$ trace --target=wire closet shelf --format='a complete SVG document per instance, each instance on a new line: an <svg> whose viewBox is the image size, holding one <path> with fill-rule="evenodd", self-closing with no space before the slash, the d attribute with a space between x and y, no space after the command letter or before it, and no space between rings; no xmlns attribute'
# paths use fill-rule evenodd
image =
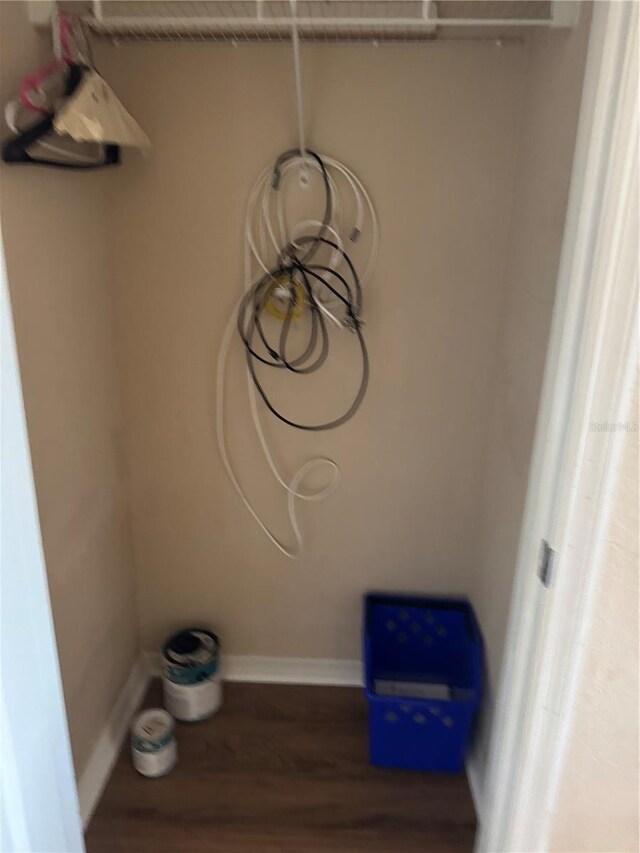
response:
<svg viewBox="0 0 640 853"><path fill-rule="evenodd" d="M92 0L83 19L91 31L98 35L126 40L167 41L269 42L291 40L294 25L301 42L416 42L439 38L489 38L520 37L532 28L565 27L574 25L576 3L565 0L428 0Z"/></svg>

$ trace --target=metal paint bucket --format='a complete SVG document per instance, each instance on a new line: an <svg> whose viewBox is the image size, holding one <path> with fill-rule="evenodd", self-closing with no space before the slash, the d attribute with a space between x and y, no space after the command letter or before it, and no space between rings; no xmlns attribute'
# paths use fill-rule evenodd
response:
<svg viewBox="0 0 640 853"><path fill-rule="evenodd" d="M177 759L177 746L175 738L175 726L174 721L170 714L163 709L155 708L146 710L140 713L133 724L131 742L133 763L136 770L142 775L153 778L165 775L175 766Z"/></svg>
<svg viewBox="0 0 640 853"><path fill-rule="evenodd" d="M220 672L219 647L218 637L211 631L201 628L189 628L174 634L166 643L163 652L163 685L165 706L177 720L188 722L200 721L214 715L219 709L222 702L222 684Z"/></svg>

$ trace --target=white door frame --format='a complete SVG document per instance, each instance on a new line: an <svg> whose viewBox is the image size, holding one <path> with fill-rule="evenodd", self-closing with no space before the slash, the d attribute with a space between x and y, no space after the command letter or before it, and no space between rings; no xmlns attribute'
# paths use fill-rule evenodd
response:
<svg viewBox="0 0 640 853"><path fill-rule="evenodd" d="M0 584L0 850L4 853L82 853L84 845L52 619L28 442L22 395L2 246L0 241L1 493L0 532L1 541Z"/></svg>
<svg viewBox="0 0 640 853"><path fill-rule="evenodd" d="M626 422L638 360L638 10L635 2L595 2L556 300L519 550L503 667L494 719L486 781L486 806L475 849L484 853L546 851L572 720L585 643L594 616L594 597L616 466L625 432L614 425ZM549 542L555 553L555 576L547 589L537 575L542 540Z"/></svg>

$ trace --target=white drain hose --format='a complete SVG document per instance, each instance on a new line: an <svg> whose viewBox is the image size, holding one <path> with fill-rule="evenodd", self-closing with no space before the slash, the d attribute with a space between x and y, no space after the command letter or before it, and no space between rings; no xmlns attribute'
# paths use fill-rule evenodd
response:
<svg viewBox="0 0 640 853"><path fill-rule="evenodd" d="M216 386L216 427L219 452L228 475L243 504L270 541L286 556L293 559L297 558L303 550L303 539L297 518L296 500L317 501L324 499L335 489L341 478L340 469L334 461L325 457L315 457L297 469L289 483L281 474L275 462L262 426L254 384L247 370L247 384L252 418L265 458L276 480L287 492L288 513L295 540L294 547L288 547L280 541L262 519L248 498L232 466L227 449L225 433L225 380L227 359L236 325L238 308L242 300L242 295L229 319L223 335L218 356ZM307 219L288 230L285 219L283 198L285 181L277 193L276 225L281 239L277 238L271 218L271 202L273 166L268 166L259 176L250 192L245 223L245 250L244 265L245 291L253 285L252 258L263 272L269 273L271 268L268 263L269 252L267 238L271 242L272 256L277 256L282 247L295 240L300 228L310 227L321 228L322 222ZM363 231L367 218L371 227L371 250L360 282L363 287L371 276L376 260L379 241L379 228L376 214L369 195L360 181L350 169L332 158L320 154L329 175L332 201L332 218L326 230L340 247L348 241L355 242ZM345 237L341 235L341 217L343 205L331 169L344 178L354 198L356 211L356 221ZM331 475L328 484L313 492L300 491L301 484L308 472L325 467ZM282 175L296 165L311 165L319 169L317 162L310 158L297 157L287 162L282 169ZM343 325L326 306L317 301L321 311L342 329ZM332 261L337 267L342 260L342 256L334 250ZM258 237L253 233L256 216L258 216Z"/></svg>

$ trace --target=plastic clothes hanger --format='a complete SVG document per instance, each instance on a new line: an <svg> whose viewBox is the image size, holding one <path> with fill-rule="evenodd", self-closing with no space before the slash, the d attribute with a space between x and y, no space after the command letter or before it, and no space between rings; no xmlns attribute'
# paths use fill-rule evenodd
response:
<svg viewBox="0 0 640 853"><path fill-rule="evenodd" d="M64 149L63 138L57 135L54 128L56 113L50 110L37 123L4 142L2 146L2 158L4 162L13 163L51 166L60 168L81 169L97 168L120 164L120 148L116 145L96 145L97 156L93 157L78 153L73 147ZM88 69L82 65L70 64L66 69L64 97L68 98L76 92ZM39 156L39 148L43 148L45 155L53 153L58 155L58 160L47 156ZM53 134L57 144L53 145L48 139ZM69 139L69 144L77 148L77 144Z"/></svg>
<svg viewBox="0 0 640 853"><path fill-rule="evenodd" d="M88 67L81 83L71 97L66 100L55 113L54 129L57 133L79 142L111 144L143 148L150 147L150 141L140 126L119 100L113 91L96 70L88 37L82 21L78 21L76 26L72 27L64 13L58 11L54 19L54 53L58 60L69 63L73 62Z"/></svg>
<svg viewBox="0 0 640 853"><path fill-rule="evenodd" d="M55 60L46 66L26 76L20 84L19 91L20 100L26 109L45 115L50 111L46 107L48 93L46 87L51 84L52 78L55 83L60 71L64 70L66 66L72 64L74 61L69 42L72 30L68 20L63 13L58 12L53 22L53 35ZM34 93L39 97L37 102L33 97Z"/></svg>
<svg viewBox="0 0 640 853"><path fill-rule="evenodd" d="M106 155L103 146L96 144L78 145L67 137L60 137L46 121L55 112L57 105L63 97L77 88L78 78L83 79L84 71L70 71L72 64L81 67L91 62L90 47L84 31L77 31L62 12L55 10L52 22L52 32L54 61L25 77L20 84L19 97L8 103L5 108L5 120L15 137L4 144L3 159L8 162L33 163L63 167L79 166L86 168L110 164L114 153ZM36 116L42 116L41 120L34 124Z"/></svg>
<svg viewBox="0 0 640 853"><path fill-rule="evenodd" d="M84 163L92 165L101 162L101 152L98 146L94 145L76 146L65 145L65 140L52 133L32 144L32 157L36 153L34 149L37 144L37 149L55 155L56 159L66 162ZM7 103L5 107L5 119L8 127L16 136L33 127L33 113L24 107L20 98ZM53 138L58 139L58 144L48 140ZM41 113L46 116L47 112L44 108ZM81 148L87 152L83 154ZM41 159L39 156L34 159Z"/></svg>

